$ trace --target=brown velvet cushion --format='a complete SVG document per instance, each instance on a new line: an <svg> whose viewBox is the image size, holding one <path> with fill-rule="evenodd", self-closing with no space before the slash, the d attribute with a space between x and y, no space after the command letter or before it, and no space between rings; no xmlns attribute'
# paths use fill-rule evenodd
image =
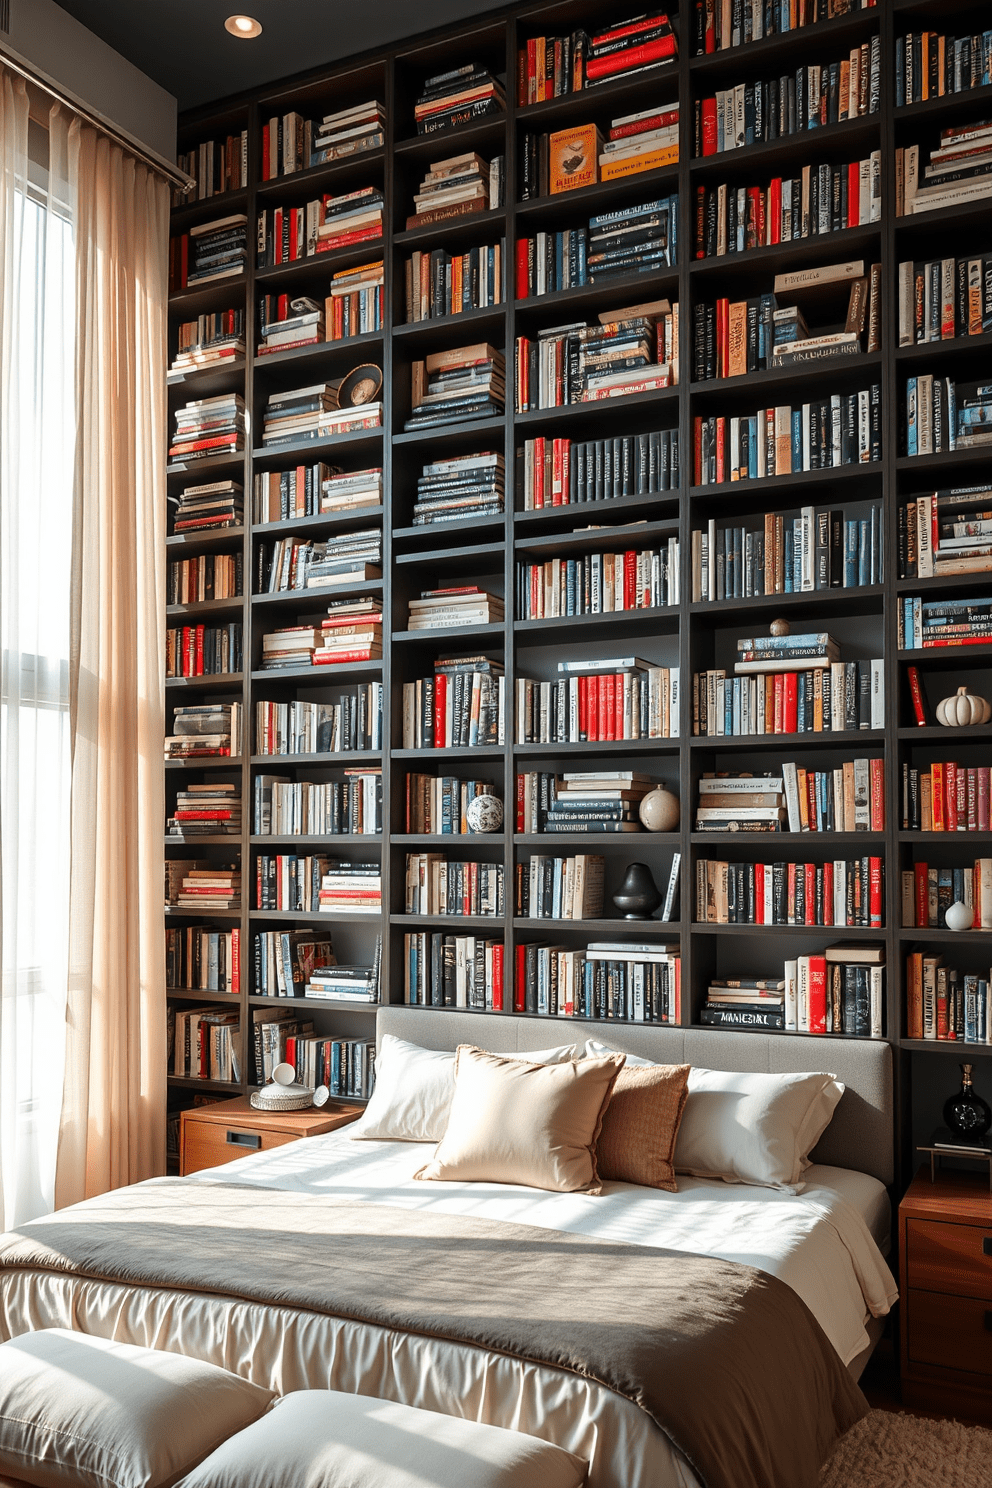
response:
<svg viewBox="0 0 992 1488"><path fill-rule="evenodd" d="M519 1184L548 1190L600 1192L595 1153L603 1115L624 1060L623 1054L546 1066L488 1053L464 1044L457 1050L454 1091L447 1128L432 1160L414 1175L417 1179Z"/></svg>
<svg viewBox="0 0 992 1488"><path fill-rule="evenodd" d="M674 1160L675 1143L687 1097L689 1065L658 1065L647 1067L624 1067L616 1080L611 1101L605 1113L597 1148L597 1164L600 1177L676 1192Z"/></svg>

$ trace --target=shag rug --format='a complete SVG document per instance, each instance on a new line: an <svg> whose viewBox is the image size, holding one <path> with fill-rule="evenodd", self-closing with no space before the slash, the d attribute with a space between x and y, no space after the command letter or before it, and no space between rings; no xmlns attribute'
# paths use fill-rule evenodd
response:
<svg viewBox="0 0 992 1488"><path fill-rule="evenodd" d="M874 1409L844 1437L821 1473L819 1488L992 1488L992 1431L980 1427L964 1425L952 1420L932 1420Z"/></svg>

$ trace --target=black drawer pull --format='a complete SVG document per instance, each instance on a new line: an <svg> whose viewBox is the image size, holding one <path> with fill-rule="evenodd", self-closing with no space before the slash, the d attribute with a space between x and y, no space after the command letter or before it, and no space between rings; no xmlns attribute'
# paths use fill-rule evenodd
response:
<svg viewBox="0 0 992 1488"><path fill-rule="evenodd" d="M982 1247L983 1255L992 1256L992 1236L987 1236L983 1238Z"/></svg>
<svg viewBox="0 0 992 1488"><path fill-rule="evenodd" d="M260 1150L262 1141L261 1133L242 1133L228 1130L226 1134L226 1143L239 1146L251 1150Z"/></svg>
<svg viewBox="0 0 992 1488"><path fill-rule="evenodd" d="M987 1332L992 1332L992 1310L987 1309L984 1313L984 1327Z"/></svg>

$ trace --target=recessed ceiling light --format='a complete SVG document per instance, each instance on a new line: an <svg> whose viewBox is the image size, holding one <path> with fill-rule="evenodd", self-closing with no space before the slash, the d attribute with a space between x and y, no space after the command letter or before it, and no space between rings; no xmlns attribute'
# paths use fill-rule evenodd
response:
<svg viewBox="0 0 992 1488"><path fill-rule="evenodd" d="M227 31L234 36L240 39L251 39L261 34L263 27L258 21L248 15L233 15L228 17L224 24Z"/></svg>

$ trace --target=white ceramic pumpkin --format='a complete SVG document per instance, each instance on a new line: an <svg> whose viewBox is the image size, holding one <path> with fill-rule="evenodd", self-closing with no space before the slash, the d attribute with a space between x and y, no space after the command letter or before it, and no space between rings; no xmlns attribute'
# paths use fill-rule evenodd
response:
<svg viewBox="0 0 992 1488"><path fill-rule="evenodd" d="M992 717L992 704L982 697L970 694L965 686L960 686L955 695L943 699L938 705L936 711L936 718L940 725L954 727L985 723Z"/></svg>

